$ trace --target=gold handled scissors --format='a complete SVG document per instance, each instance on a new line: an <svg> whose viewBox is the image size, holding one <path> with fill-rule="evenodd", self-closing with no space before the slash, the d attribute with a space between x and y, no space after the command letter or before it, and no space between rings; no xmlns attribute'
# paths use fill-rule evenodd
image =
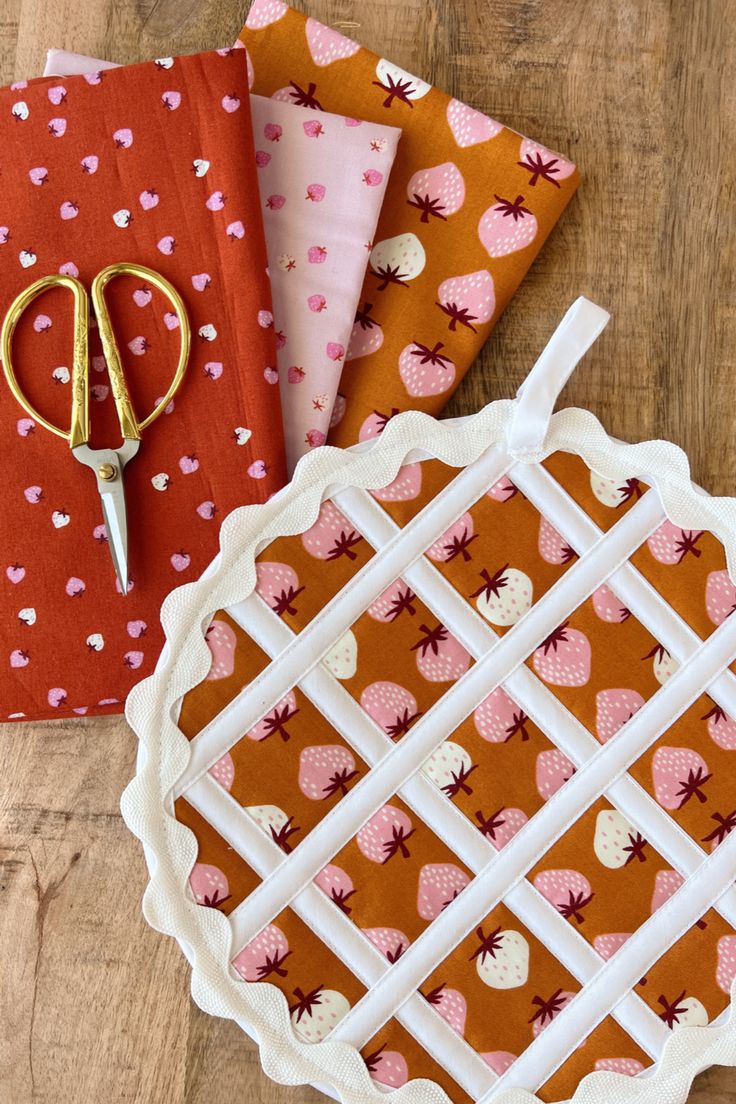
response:
<svg viewBox="0 0 736 1104"><path fill-rule="evenodd" d="M160 416L180 386L188 363L191 343L191 330L185 304L174 286L160 274L144 266L128 263L118 263L106 267L93 280L90 293L99 331L122 436L122 445L116 449L91 449L88 444L90 434L88 337L89 323L89 306L87 293L82 283L73 276L54 275L41 278L21 293L10 306L0 332L0 349L5 377L15 398L32 419L47 430L68 441L73 456L95 473L113 563L122 595L128 592L127 524L123 476L125 465L138 453L142 432ZM106 286L121 274L139 277L163 293L171 304L179 320L180 350L176 371L166 393L148 416L139 422L132 405L104 294ZM72 398L70 427L68 431L55 425L38 413L23 393L16 377L12 359L13 334L24 312L44 291L60 286L71 291L74 298L74 340L71 385Z"/></svg>

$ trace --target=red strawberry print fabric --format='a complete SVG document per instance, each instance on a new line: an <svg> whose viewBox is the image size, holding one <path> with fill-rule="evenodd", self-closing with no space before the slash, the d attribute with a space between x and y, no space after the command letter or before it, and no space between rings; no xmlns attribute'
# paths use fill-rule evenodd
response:
<svg viewBox="0 0 736 1104"><path fill-rule="evenodd" d="M0 387L0 453L7 477L0 500L0 524L5 535L2 593L0 715L42 718L77 712L120 711L129 689L152 670L163 642L158 617L162 600L175 585L196 577L217 550L219 522L238 504L264 501L285 479L273 324L252 139L245 58L241 51L226 50L68 78L22 82L0 92L1 163L5 203L0 230L0 312L35 278L60 272L79 276L86 285L107 264L130 260L162 272L184 297L192 327L194 346L183 386L160 420L144 433L140 453L126 470L131 590L127 598L117 593L94 478L73 459L66 444L26 417L5 386ZM110 285L108 299L135 408L141 417L166 390L178 357L179 332L170 304L142 282L125 277ZM44 415L65 428L69 423L73 308L65 293L54 291L36 302L19 327L13 350L24 393ZM94 445L117 443L120 435L99 342L92 332L90 390Z"/></svg>

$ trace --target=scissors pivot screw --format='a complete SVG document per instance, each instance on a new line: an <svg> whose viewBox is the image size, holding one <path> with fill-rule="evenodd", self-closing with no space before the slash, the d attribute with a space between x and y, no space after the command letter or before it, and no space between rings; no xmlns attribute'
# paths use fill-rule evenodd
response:
<svg viewBox="0 0 736 1104"><path fill-rule="evenodd" d="M117 476L117 470L116 466L110 463L102 463L98 469L98 474L99 478L105 481L113 481Z"/></svg>

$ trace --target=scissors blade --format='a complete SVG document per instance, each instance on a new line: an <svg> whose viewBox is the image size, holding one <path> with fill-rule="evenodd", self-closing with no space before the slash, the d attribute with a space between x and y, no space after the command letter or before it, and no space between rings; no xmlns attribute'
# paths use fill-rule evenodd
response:
<svg viewBox="0 0 736 1104"><path fill-rule="evenodd" d="M107 532L109 547L120 589L123 595L127 594L129 585L128 568L127 528L125 498L123 488L119 485L109 492L101 492L102 511Z"/></svg>

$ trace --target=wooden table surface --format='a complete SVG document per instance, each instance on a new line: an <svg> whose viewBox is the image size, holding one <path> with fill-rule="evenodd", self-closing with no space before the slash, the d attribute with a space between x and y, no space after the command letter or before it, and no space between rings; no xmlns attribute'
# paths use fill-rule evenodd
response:
<svg viewBox="0 0 736 1104"><path fill-rule="evenodd" d="M696 479L714 493L735 493L736 439L732 425L736 387L736 234L735 207L736 85L726 77L736 61L736 0L371 0L311 0L310 13L328 23L356 20L355 36L384 56L577 160L584 184L459 393L452 411L465 413L513 392L566 307L581 292L612 310L614 322L569 387L565 398L594 410L612 433L632 440L661 435L688 449ZM206 1017L189 1000L189 969L174 943L147 928L139 909L147 874L139 847L122 823L117 801L134 768L135 738L122 719L0 726L0 1104L213 1104L220 1095L263 1104L324 1100L315 1091L283 1089L262 1076L254 1047L233 1024ZM234 0L0 0L0 78L4 81L41 74L46 47L63 47L125 62L232 43L245 17L245 5ZM698 1104L736 1104L736 1072L716 1068L698 1079L690 1099Z"/></svg>

